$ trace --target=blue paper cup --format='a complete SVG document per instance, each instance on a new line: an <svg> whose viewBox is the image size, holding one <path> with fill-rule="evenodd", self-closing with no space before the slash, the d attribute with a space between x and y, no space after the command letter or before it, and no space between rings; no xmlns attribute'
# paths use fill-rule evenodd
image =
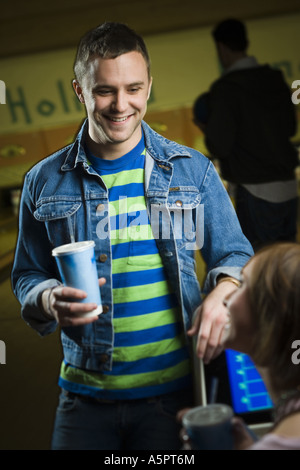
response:
<svg viewBox="0 0 300 470"><path fill-rule="evenodd" d="M232 408L224 404L208 404L210 405L195 407L189 410L183 417L182 421L191 442L192 450L233 450L233 440L231 420L233 416L233 412Z"/></svg>
<svg viewBox="0 0 300 470"><path fill-rule="evenodd" d="M88 303L96 303L99 307L80 316L91 317L99 315L102 311L102 306L100 290L98 282L98 277L94 249L95 243L92 241L82 241L59 246L52 251L52 255L54 256L64 285L80 289L87 293L87 297L79 302Z"/></svg>

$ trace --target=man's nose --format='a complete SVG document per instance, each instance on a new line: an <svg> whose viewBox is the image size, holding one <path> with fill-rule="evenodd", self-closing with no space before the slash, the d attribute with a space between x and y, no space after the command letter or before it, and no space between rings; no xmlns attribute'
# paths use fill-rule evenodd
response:
<svg viewBox="0 0 300 470"><path fill-rule="evenodd" d="M115 93L114 98L113 106L114 110L120 113L125 111L127 108L127 100L125 92L119 91Z"/></svg>

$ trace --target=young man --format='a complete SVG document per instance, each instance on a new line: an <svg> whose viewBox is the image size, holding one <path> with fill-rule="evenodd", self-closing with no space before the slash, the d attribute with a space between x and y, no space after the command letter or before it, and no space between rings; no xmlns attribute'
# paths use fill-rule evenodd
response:
<svg viewBox="0 0 300 470"><path fill-rule="evenodd" d="M252 254L250 245L243 235L226 192L209 160L197 152L169 141L155 133L143 120L151 88L150 62L144 41L124 24L106 23L87 33L80 43L75 64L74 90L86 109L87 117L74 143L37 164L25 177L20 213L20 229L12 277L15 292L22 305L22 317L42 335L49 334L60 324L64 356L59 381L62 391L55 422L52 449L180 449L179 426L175 420L176 412L191 403L191 360L188 337L198 334L198 355L208 362L218 352L219 340L226 321L226 313L221 299L235 288L240 269ZM94 240L104 313L95 318L84 318L77 316L94 308L93 304L79 303L84 296L82 291L62 286L51 252L54 247L69 242L67 218L71 218L76 240ZM194 241L198 242L208 267L207 290L215 287L203 303L194 268ZM196 319L192 326L192 315L197 308Z"/></svg>
<svg viewBox="0 0 300 470"><path fill-rule="evenodd" d="M298 164L297 150L290 140L296 131L296 111L291 99L291 91L285 82L281 71L273 69L267 65L259 65L255 58L247 54L248 44L247 32L244 24L234 18L222 22L212 31L219 59L224 71L221 77L213 83L209 93L208 113L206 123L200 127L205 133L207 146L213 156L219 160L222 176L234 186L237 213L243 232L252 244L255 250L266 244L276 241L295 241L297 233L297 204L298 196L295 169Z"/></svg>

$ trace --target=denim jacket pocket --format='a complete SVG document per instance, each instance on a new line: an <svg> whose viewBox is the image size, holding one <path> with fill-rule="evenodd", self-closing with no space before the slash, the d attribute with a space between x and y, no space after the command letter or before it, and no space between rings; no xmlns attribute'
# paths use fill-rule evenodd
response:
<svg viewBox="0 0 300 470"><path fill-rule="evenodd" d="M173 187L175 188L170 188L167 201L167 205L172 223L175 238L178 250L182 250L184 248L189 250L192 249L196 241L200 220L198 220L199 210L201 207L201 196L198 188L190 187Z"/></svg>
<svg viewBox="0 0 300 470"><path fill-rule="evenodd" d="M76 221L76 214L81 206L81 202L62 198L45 198L38 202L37 208L34 213L35 219L44 223L47 231L47 234L52 245L54 247L71 242L71 235L70 231L77 232Z"/></svg>

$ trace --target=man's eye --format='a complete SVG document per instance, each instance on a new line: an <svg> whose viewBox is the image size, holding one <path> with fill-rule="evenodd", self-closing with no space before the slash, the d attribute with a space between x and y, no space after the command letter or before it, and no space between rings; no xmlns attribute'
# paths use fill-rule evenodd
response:
<svg viewBox="0 0 300 470"><path fill-rule="evenodd" d="M97 95L104 96L111 94L111 90L99 89L101 90L97 90L96 93Z"/></svg>

